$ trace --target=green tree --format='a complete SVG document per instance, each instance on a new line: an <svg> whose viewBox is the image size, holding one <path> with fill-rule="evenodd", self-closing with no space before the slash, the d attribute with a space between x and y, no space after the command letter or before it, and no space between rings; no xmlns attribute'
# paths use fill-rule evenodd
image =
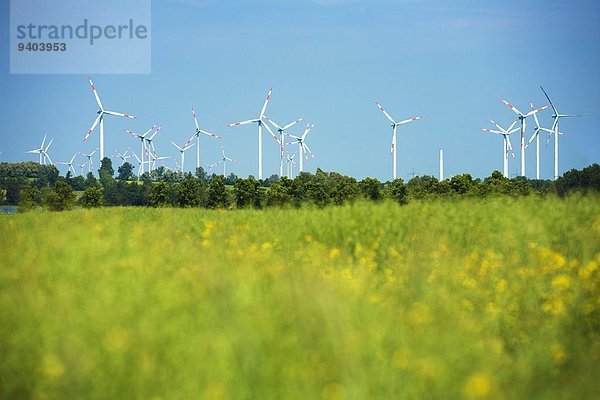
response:
<svg viewBox="0 0 600 400"><path fill-rule="evenodd" d="M381 187L381 182L377 179L368 177L359 182L359 185L361 192L365 198L370 200L377 201L381 200L382 196Z"/></svg>
<svg viewBox="0 0 600 400"><path fill-rule="evenodd" d="M152 185L149 196L149 202L150 206L157 208L158 207L166 207L170 205L169 187L167 183L161 181L156 183Z"/></svg>
<svg viewBox="0 0 600 400"><path fill-rule="evenodd" d="M404 183L403 179L399 178L394 180L386 185L384 190L387 197L395 201L400 204L407 204L408 201L407 196L407 187Z"/></svg>
<svg viewBox="0 0 600 400"><path fill-rule="evenodd" d="M245 208L250 207L261 208L262 204L261 203L263 191L260 188L260 182L251 176L247 179L237 178L235 181L233 190L236 206L238 208Z"/></svg>
<svg viewBox="0 0 600 400"><path fill-rule="evenodd" d="M225 185L225 179L222 175L218 175L212 179L208 187L207 194L207 207L215 209L218 208L228 208L230 204L230 200Z"/></svg>
<svg viewBox="0 0 600 400"><path fill-rule="evenodd" d="M6 202L7 198L7 190L3 189L0 189L0 203L4 204Z"/></svg>
<svg viewBox="0 0 600 400"><path fill-rule="evenodd" d="M346 202L352 202L358 197L360 190L358 183L355 178L344 176L338 173L333 172L328 175L332 186L330 196L333 203L337 205L343 204Z"/></svg>
<svg viewBox="0 0 600 400"><path fill-rule="evenodd" d="M201 201L200 192L200 182L189 173L188 173L183 180L177 187L177 203L179 207L187 208L192 207L198 207Z"/></svg>
<svg viewBox="0 0 600 400"><path fill-rule="evenodd" d="M133 176L133 165L128 162L124 162L118 169L118 180L125 181L131 180Z"/></svg>
<svg viewBox="0 0 600 400"><path fill-rule="evenodd" d="M50 210L55 211L61 211L68 210L72 209L76 196L71 186L64 182L58 181L52 191L50 191L46 197L46 202Z"/></svg>
<svg viewBox="0 0 600 400"><path fill-rule="evenodd" d="M282 177L279 181L272 184L269 188L266 194L266 205L271 206L283 207L291 205L294 201L293 186L295 182L291 180L286 177Z"/></svg>
<svg viewBox="0 0 600 400"><path fill-rule="evenodd" d="M35 186L28 186L20 191L18 207L19 212L23 212L31 210L43 205L43 196L41 190Z"/></svg>
<svg viewBox="0 0 600 400"><path fill-rule="evenodd" d="M79 200L80 205L85 208L96 208L102 206L103 202L103 189L98 187L91 187L86 189L85 189L82 195Z"/></svg>
<svg viewBox="0 0 600 400"><path fill-rule="evenodd" d="M462 174L453 176L450 180L450 185L454 193L461 195L465 195L469 193L475 186L475 182L470 174Z"/></svg>

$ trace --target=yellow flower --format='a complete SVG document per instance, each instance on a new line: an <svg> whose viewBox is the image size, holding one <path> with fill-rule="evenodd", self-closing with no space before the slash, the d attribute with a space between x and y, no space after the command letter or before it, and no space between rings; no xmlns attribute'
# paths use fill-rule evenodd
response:
<svg viewBox="0 0 600 400"><path fill-rule="evenodd" d="M564 274L562 274L557 276L552 279L552 286L557 289L565 289L569 288L571 284L571 280L570 277Z"/></svg>
<svg viewBox="0 0 600 400"><path fill-rule="evenodd" d="M334 259L338 257L341 253L340 249L339 249L335 247L331 249L330 250L328 255L330 259Z"/></svg>
<svg viewBox="0 0 600 400"><path fill-rule="evenodd" d="M467 398L483 398L489 395L492 390L493 382L491 376L485 373L480 372L473 375L466 380L464 387L464 392Z"/></svg>
<svg viewBox="0 0 600 400"><path fill-rule="evenodd" d="M47 354L42 358L41 368L43 375L52 380L56 380L63 376L65 372L65 367L61 360L54 354Z"/></svg>

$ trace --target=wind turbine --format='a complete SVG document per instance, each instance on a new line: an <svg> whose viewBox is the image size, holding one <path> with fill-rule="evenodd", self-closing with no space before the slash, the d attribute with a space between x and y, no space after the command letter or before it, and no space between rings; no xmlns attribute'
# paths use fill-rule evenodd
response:
<svg viewBox="0 0 600 400"><path fill-rule="evenodd" d="M46 162L46 158L51 166L53 163L48 153L48 151L50 147L53 142L53 140L52 138L48 144L47 144L46 148L41 150L41 152L43 156L43 163L45 166Z"/></svg>
<svg viewBox="0 0 600 400"><path fill-rule="evenodd" d="M560 114L554 105L551 101L548 95L541 85L540 87L541 89L548 100L552 109L554 113L552 117L554 120L551 130L550 136L548 138L548 142L552 134L554 134L554 143L555 147L554 156L554 180L558 179L559 175L558 158L558 135L560 134L558 124L559 126L559 119L565 117L565 118L576 117L580 117L584 115L580 114L571 115L567 114Z"/></svg>
<svg viewBox="0 0 600 400"><path fill-rule="evenodd" d="M258 123L258 179L262 179L262 128L264 125L267 129L275 139L275 140L279 142L278 138L272 131L267 124L263 122L264 115L272 92L272 87L268 93L266 97L265 101L258 118L229 124L226 126L237 126L244 125L252 123Z"/></svg>
<svg viewBox="0 0 600 400"><path fill-rule="evenodd" d="M99 149L95 149L92 153L88 154L87 154L80 152L78 153L80 154L88 158L88 172L92 172L93 161L92 157L96 152Z"/></svg>
<svg viewBox="0 0 600 400"><path fill-rule="evenodd" d="M226 162L228 161L233 163L237 163L238 162L226 156L223 145L222 147L221 145L222 158L221 160L213 164L209 165L209 170L212 170L212 168L222 163L223 165L223 176L226 177Z"/></svg>
<svg viewBox="0 0 600 400"><path fill-rule="evenodd" d="M376 102L377 107L381 110L386 117L391 123L392 131L393 135L392 136L392 141L390 153L393 157L393 179L395 180L397 176L397 149L396 130L398 126L414 121L418 120L422 118L422 116L418 116L405 120L397 122L388 114L378 102Z"/></svg>
<svg viewBox="0 0 600 400"><path fill-rule="evenodd" d="M517 121L516 119L507 130L499 126L495 121L491 120L489 121L499 129L497 130L490 130L482 127L482 130L490 133L499 134L503 136L503 158L504 162L503 167L503 175L508 178L508 151L510 151L516 160L510 140L509 135L519 130L519 127L513 128Z"/></svg>
<svg viewBox="0 0 600 400"><path fill-rule="evenodd" d="M289 179L292 179L293 171L293 165L297 163L296 162L294 159L297 154L298 153L293 153L291 156L288 152L286 156L287 171L287 175Z"/></svg>
<svg viewBox="0 0 600 400"><path fill-rule="evenodd" d="M499 99L508 106L511 110L517 114L517 118L521 124L521 176L526 176L525 167L525 138L526 122L526 118L537 113L538 112L544 110L549 106L540 107L542 108L535 109L526 114L524 114L511 104L502 98Z"/></svg>
<svg viewBox="0 0 600 400"><path fill-rule="evenodd" d="M84 168L86 164L87 163L82 163L84 164L78 164L78 165L80 168L80 176L83 176L84 174Z"/></svg>
<svg viewBox="0 0 600 400"><path fill-rule="evenodd" d="M100 160L104 159L104 115L120 116L133 119L138 117L130 115L111 111L105 110L99 97L92 81L91 76L88 76L89 81L97 103L100 108L97 112L98 116L94 122L92 126L84 138L85 143L97 125L100 124L100 139L99 137L100 145Z"/></svg>
<svg viewBox="0 0 600 400"><path fill-rule="evenodd" d="M303 155L308 160L308 153L314 159L314 155L308 146L305 142L305 139L307 135L311 130L314 126L314 124L308 124L304 131L303 135L300 137L285 133L285 135L291 138L296 139L296 142L292 142L287 144L299 144L299 173L303 171Z"/></svg>
<svg viewBox="0 0 600 400"><path fill-rule="evenodd" d="M181 172L184 173L184 161L185 151L194 146L194 144L187 144L182 147L179 146L175 143L171 141L172 144L179 150L181 158Z"/></svg>
<svg viewBox="0 0 600 400"><path fill-rule="evenodd" d="M536 179L540 179L539 155L540 146L539 139L539 135L540 131L544 131L552 134L552 129L543 128L540 126L537 114L533 115L536 126L533 133L531 137L525 146L525 149L530 145L534 138L536 139ZM530 106L532 111L535 110L531 101Z"/></svg>
<svg viewBox="0 0 600 400"><path fill-rule="evenodd" d="M195 136L196 138L196 169L200 168L200 134L201 134L219 139L223 139L217 135L203 130L199 128L199 125L194 107L192 105L192 110L196 128L195 132L186 143L183 147L186 147L192 141ZM182 167L182 173L183 171L183 165Z"/></svg>
<svg viewBox="0 0 600 400"><path fill-rule="evenodd" d="M39 163L40 165L44 164L43 155L45 142L46 140L46 135L44 135L44 137L40 147L36 149L28 151L25 153L34 154L39 154Z"/></svg>
<svg viewBox="0 0 600 400"><path fill-rule="evenodd" d="M122 160L122 166L126 161L127 163L127 159L131 158L131 155L128 155L129 150L126 150L125 153L122 154L116 150L115 151L115 155Z"/></svg>
<svg viewBox="0 0 600 400"><path fill-rule="evenodd" d="M144 171L144 167L145 161L144 163L145 143L145 138L149 133L155 129L158 124L155 124L143 134L139 134L131 131L130 130L126 130L126 132L133 136L135 138L140 139L141 143L141 162L140 160L141 172L143 175Z"/></svg>
<svg viewBox="0 0 600 400"><path fill-rule="evenodd" d="M72 171L74 177L76 173L76 171L74 167L73 168L73 163L78 153L76 152L73 156L71 160L68 162L58 162L58 164L65 165L69 166L68 167L68 171Z"/></svg>
<svg viewBox="0 0 600 400"><path fill-rule="evenodd" d="M280 168L279 177L283 176L284 152L284 148L285 144L284 135L285 131L294 125L302 121L304 118L300 118L282 127L275 122L271 119L265 116L265 119L272 124L279 134L280 152Z"/></svg>
<svg viewBox="0 0 600 400"><path fill-rule="evenodd" d="M145 137L144 139L146 143L146 149L148 160L149 162L150 158L150 149L152 149L152 152L155 159L156 157L156 151L154 145L153 140L157 133L161 130L162 126L162 125L156 129L154 133L152 133L149 137ZM153 163L153 169L155 163Z"/></svg>

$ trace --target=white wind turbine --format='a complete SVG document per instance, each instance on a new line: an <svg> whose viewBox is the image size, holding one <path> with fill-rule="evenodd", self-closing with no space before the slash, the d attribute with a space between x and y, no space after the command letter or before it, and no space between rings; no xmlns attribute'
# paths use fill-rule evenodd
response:
<svg viewBox="0 0 600 400"><path fill-rule="evenodd" d="M490 133L499 134L503 136L503 172L504 177L508 178L508 151L510 150L514 159L516 159L510 140L509 136L520 129L519 127L513 128L517 121L516 119L507 130L499 126L495 121L491 120L489 121L499 129L497 130L493 130L482 128L482 130Z"/></svg>
<svg viewBox="0 0 600 400"><path fill-rule="evenodd" d="M223 166L223 176L226 177L226 163L229 162L236 163L238 162L226 156L223 145L222 147L221 145L222 158L221 160L213 164L209 165L209 170L221 164L222 162Z"/></svg>
<svg viewBox="0 0 600 400"><path fill-rule="evenodd" d="M177 144L172 141L170 142L177 148L180 153L181 162L180 169L181 172L184 173L184 163L185 151L194 146L194 143L184 145L183 147L178 146Z"/></svg>
<svg viewBox="0 0 600 400"><path fill-rule="evenodd" d="M80 176L83 176L84 175L84 171L85 165L88 163L84 163L82 164L78 164L78 165L80 168Z"/></svg>
<svg viewBox="0 0 600 400"><path fill-rule="evenodd" d="M75 159L78 153L76 152L73 156L71 160L68 162L59 162L56 164L67 165L68 167L68 171L71 171L74 177L76 175L76 171L73 165Z"/></svg>
<svg viewBox="0 0 600 400"><path fill-rule="evenodd" d="M531 137L525 146L525 149L530 145L534 138L536 139L536 179L539 180L540 178L540 163L539 165L540 156L539 152L540 150L539 135L540 131L544 131L552 134L552 129L543 128L541 127L536 113L533 115L536 126L533 133ZM535 110L531 101L530 106L532 111Z"/></svg>
<svg viewBox="0 0 600 400"><path fill-rule="evenodd" d="M92 172L93 162L92 156L95 154L98 149L95 149L94 151L89 154L87 154L80 152L78 153L81 154L83 156L87 157L88 161L88 172Z"/></svg>
<svg viewBox="0 0 600 400"><path fill-rule="evenodd" d="M115 155L122 160L122 166L130 157L131 159L131 155L128 155L129 151L130 150L126 150L125 153L122 154L116 150L115 151Z"/></svg>
<svg viewBox="0 0 600 400"><path fill-rule="evenodd" d="M422 116L418 116L405 120L397 122L388 114L378 102L376 102L377 107L381 110L386 117L391 123L392 131L393 135L392 136L392 141L390 153L393 157L393 179L395 180L397 176L397 147L396 130L398 126L414 121L418 120L422 118Z"/></svg>
<svg viewBox="0 0 600 400"><path fill-rule="evenodd" d="M143 134L139 134L131 131L130 130L126 130L127 133L138 139L140 139L141 143L141 162L140 160L141 172L143 175L144 171L144 163L145 165L144 156L145 151L146 153L145 141L145 137L152 131L156 128L158 124L155 124Z"/></svg>
<svg viewBox="0 0 600 400"><path fill-rule="evenodd" d="M309 153L312 158L314 158L314 155L308 146L305 142L305 139L307 135L312 129L314 126L314 124L308 124L304 131L303 135L300 137L285 133L285 135L291 138L296 139L296 141L288 143L288 145L293 144L299 144L299 173L303 172L303 160L304 156L307 160Z"/></svg>
<svg viewBox="0 0 600 400"><path fill-rule="evenodd" d="M566 114L560 114L554 105L551 101L548 95L541 85L540 87L541 89L548 100L552 109L554 113L552 117L554 120L551 130L551 133L547 140L549 141L552 134L554 134L554 143L555 147L554 152L554 180L558 179L559 175L558 156L558 135L560 134L559 129L559 119L561 118L580 117L585 115L579 114L572 115Z"/></svg>
<svg viewBox="0 0 600 400"><path fill-rule="evenodd" d="M297 154L298 153L293 153L291 156L288 152L286 156L287 172L287 177L290 179L292 179L293 173L293 165L297 164L296 163L296 161L294 159Z"/></svg>
<svg viewBox="0 0 600 400"><path fill-rule="evenodd" d="M100 124L100 139L99 137L100 145L99 147L100 151L100 160L104 159L104 115L120 116L133 119L138 117L130 115L111 111L105 110L99 97L97 93L94 85L90 76L88 76L89 81L97 103L100 108L97 112L98 116L94 122L92 126L84 138L85 143L97 125Z"/></svg>
<svg viewBox="0 0 600 400"><path fill-rule="evenodd" d="M46 135L44 135L44 137L40 147L36 149L28 151L25 153L34 154L39 154L39 164L42 165L46 163L46 159L45 161L46 156L45 154L52 142L52 140L51 140L46 148L44 148L45 143L46 139Z"/></svg>
<svg viewBox="0 0 600 400"><path fill-rule="evenodd" d="M524 114L511 104L502 98L499 99L508 106L511 110L517 114L517 118L520 122L521 128L521 176L526 177L525 166L525 138L526 122L526 118L535 114L540 111L545 109L549 106L546 106L533 110L526 114Z"/></svg>
<svg viewBox="0 0 600 400"><path fill-rule="evenodd" d="M274 128L278 131L279 135L280 151L280 166L279 177L283 176L284 152L284 148L285 144L284 135L285 131L290 128L294 125L302 121L303 119L302 117L282 127L275 122L271 119L265 116L265 119L272 124Z"/></svg>
<svg viewBox="0 0 600 400"><path fill-rule="evenodd" d="M161 130L162 126L162 125L156 129L154 133L152 133L149 137L145 137L144 139L146 143L146 154L148 158L148 162L150 162L150 150L152 150L152 154L154 159L154 161L152 165L152 168L149 167L150 172L154 168L156 159L157 159L157 154L154 145L153 140L157 133Z"/></svg>
<svg viewBox="0 0 600 400"><path fill-rule="evenodd" d="M263 122L264 115L272 92L272 87L268 93L258 118L229 124L226 126L238 126L253 123L258 123L258 179L262 179L262 126L265 126L267 129L275 139L275 140L279 142L279 140L269 127L268 125Z"/></svg>
<svg viewBox="0 0 600 400"><path fill-rule="evenodd" d="M196 169L200 168L200 134L204 135L219 139L223 139L220 136L201 129L200 130L199 125L194 107L192 105L192 110L196 128L195 132L186 143L183 147L187 147L194 137L196 137Z"/></svg>

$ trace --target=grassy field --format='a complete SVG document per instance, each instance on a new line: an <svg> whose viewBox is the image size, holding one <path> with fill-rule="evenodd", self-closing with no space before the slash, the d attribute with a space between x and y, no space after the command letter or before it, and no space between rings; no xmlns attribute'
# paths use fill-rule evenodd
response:
<svg viewBox="0 0 600 400"><path fill-rule="evenodd" d="M403 208L390 203L298 210L235 211L123 208L0 216L0 397L14 399L442 399L467 398L514 399L589 399L597 396L600 375L600 197L465 200L454 202L411 203Z"/></svg>

